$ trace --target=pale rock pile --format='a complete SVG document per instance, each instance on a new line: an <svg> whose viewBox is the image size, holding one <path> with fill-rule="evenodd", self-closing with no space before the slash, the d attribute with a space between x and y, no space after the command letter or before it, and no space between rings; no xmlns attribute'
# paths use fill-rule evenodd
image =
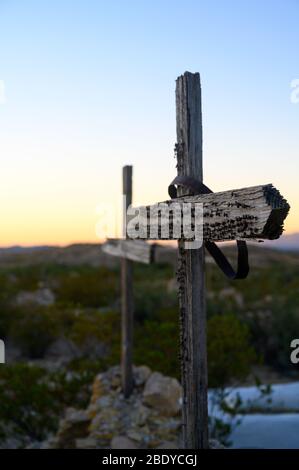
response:
<svg viewBox="0 0 299 470"><path fill-rule="evenodd" d="M181 418L180 414L181 402L181 386L176 379L165 376L158 372L153 372L146 366L134 367L134 375L135 387L131 396L126 399L121 392L120 368L118 366L110 369L106 372L96 376L93 386L90 404L86 410L68 409L64 418L60 423L59 429L55 437L44 443L43 448L105 448L120 449L153 448L181 448ZM215 447L215 442L211 442L211 447Z"/></svg>

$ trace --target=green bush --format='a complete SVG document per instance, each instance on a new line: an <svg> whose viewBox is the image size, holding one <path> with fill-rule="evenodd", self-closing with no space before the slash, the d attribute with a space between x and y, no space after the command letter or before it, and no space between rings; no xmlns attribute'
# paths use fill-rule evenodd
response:
<svg viewBox="0 0 299 470"><path fill-rule="evenodd" d="M45 439L49 431L55 431L58 421L59 407L48 384L45 381L46 373L43 369L36 367L32 367L19 363L21 364L9 365L0 368L0 401L1 405L0 410L0 438L3 439L9 437L39 440Z"/></svg>
<svg viewBox="0 0 299 470"><path fill-rule="evenodd" d="M179 331L177 319L166 319L161 321L147 320L143 325L136 325L134 339L134 363L140 365L145 364L153 369L172 376L179 378L180 376L178 349ZM175 317L178 311L168 309L160 312L162 317L164 315Z"/></svg>
<svg viewBox="0 0 299 470"><path fill-rule="evenodd" d="M294 338L298 338L299 326L299 309L296 303L292 304L284 299L279 299L269 305L267 309L263 310L259 310L252 312L247 321L253 336L253 343L257 351L264 359L265 363L271 366L281 372L298 374L298 367L290 362L290 343Z"/></svg>
<svg viewBox="0 0 299 470"><path fill-rule="evenodd" d="M119 312L110 311L104 313L91 310L77 317L73 324L73 325L68 334L69 338L80 346L90 339L95 338L107 346L107 354L105 358L107 365L114 365L115 363L119 363L120 357L120 328L121 318Z"/></svg>
<svg viewBox="0 0 299 470"><path fill-rule="evenodd" d="M29 304L31 305L25 305L14 310L9 332L9 334L16 344L21 347L22 352L25 356L33 359L42 358L46 350L51 343L59 335L60 326L55 315L55 309L44 307Z"/></svg>
<svg viewBox="0 0 299 470"><path fill-rule="evenodd" d="M75 270L74 269L60 279L59 284L55 291L57 297L57 301L64 304L86 307L104 307L114 303L119 296L119 282L117 273L106 268L95 268L88 267Z"/></svg>
<svg viewBox="0 0 299 470"><path fill-rule="evenodd" d="M228 314L224 315L216 315L210 318L207 325L208 335L208 354L209 376L209 387L220 387L228 384L231 379L244 379L249 374L251 367L256 361L257 357L255 352L249 341L250 337L248 326L244 322L242 323L234 314Z"/></svg>
<svg viewBox="0 0 299 470"><path fill-rule="evenodd" d="M148 281L141 283L136 283L134 287L134 317L137 322L141 323L145 321L154 319L158 321L162 310L169 308L177 308L177 297L176 293L169 293L167 292L165 283L160 282L153 285L153 282Z"/></svg>
<svg viewBox="0 0 299 470"><path fill-rule="evenodd" d="M231 379L244 379L249 373L252 365L256 362L257 357L250 343L249 327L232 314L224 315L216 315L208 319L208 343L209 387L219 387L228 385ZM136 326L135 331L134 358L136 363L149 365L152 369L180 378L179 349L179 314L178 309L160 309L159 314L160 320L148 320L143 324Z"/></svg>
<svg viewBox="0 0 299 470"><path fill-rule="evenodd" d="M46 439L49 433L57 432L58 423L66 407L84 408L89 404L92 383L94 376L101 369L101 364L97 361L76 360L68 366L68 371L48 372L42 368L21 363L0 367L0 440L11 438L19 439L21 448L32 440L39 441Z"/></svg>

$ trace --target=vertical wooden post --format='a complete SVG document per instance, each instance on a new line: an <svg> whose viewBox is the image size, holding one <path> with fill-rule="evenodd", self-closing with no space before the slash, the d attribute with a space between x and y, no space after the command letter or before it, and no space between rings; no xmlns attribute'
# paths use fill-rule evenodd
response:
<svg viewBox="0 0 299 470"><path fill-rule="evenodd" d="M121 322L122 326L121 353L121 363L122 385L122 389L125 397L130 396L133 388L132 356L133 344L133 262L127 259L123 258L121 260L121 313L122 317ZM132 166L123 166L123 196L125 196L125 203L122 210L126 211L128 207L132 202ZM125 225L125 214L123 214L124 220Z"/></svg>
<svg viewBox="0 0 299 470"><path fill-rule="evenodd" d="M185 249L183 241L179 241L179 256L178 273L181 335L180 341L181 353L181 366L183 393L183 435L184 447L190 449L208 448L207 378L206 324L204 262L204 247L197 249ZM192 177L202 182L203 177L202 166L202 127L200 75L196 73L185 72L183 76L178 77L176 84L176 110L177 132L177 163L178 175ZM188 193L182 187L178 189L178 196Z"/></svg>

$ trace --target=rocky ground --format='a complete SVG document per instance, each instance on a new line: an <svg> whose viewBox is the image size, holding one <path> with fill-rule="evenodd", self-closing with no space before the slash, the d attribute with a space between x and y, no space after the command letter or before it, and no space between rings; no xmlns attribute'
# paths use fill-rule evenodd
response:
<svg viewBox="0 0 299 470"><path fill-rule="evenodd" d="M70 407L66 412L65 417L61 420L57 434L42 444L42 448L97 448L102 449L109 448L116 449L181 448L181 386L177 380L152 371L146 366L134 367L135 390L129 399L125 399L121 391L121 384L120 369L117 365L106 372L96 376L93 384L91 400L87 410L77 410ZM210 444L211 448L221 448L220 444L211 439Z"/></svg>

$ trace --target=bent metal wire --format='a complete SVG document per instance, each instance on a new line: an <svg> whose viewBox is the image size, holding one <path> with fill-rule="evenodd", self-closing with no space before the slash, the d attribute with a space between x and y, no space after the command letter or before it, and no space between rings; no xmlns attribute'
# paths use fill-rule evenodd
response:
<svg viewBox="0 0 299 470"><path fill-rule="evenodd" d="M225 255L215 243L205 239L204 243L206 248L218 266L229 280L245 279L248 275L249 271L248 254L248 250L246 241L240 240L236 240L238 253L236 272ZM191 191L193 195L200 194L206 194L214 192L201 182L189 176L176 176L170 184L168 188L168 193L171 199L177 198L177 186L181 186Z"/></svg>

